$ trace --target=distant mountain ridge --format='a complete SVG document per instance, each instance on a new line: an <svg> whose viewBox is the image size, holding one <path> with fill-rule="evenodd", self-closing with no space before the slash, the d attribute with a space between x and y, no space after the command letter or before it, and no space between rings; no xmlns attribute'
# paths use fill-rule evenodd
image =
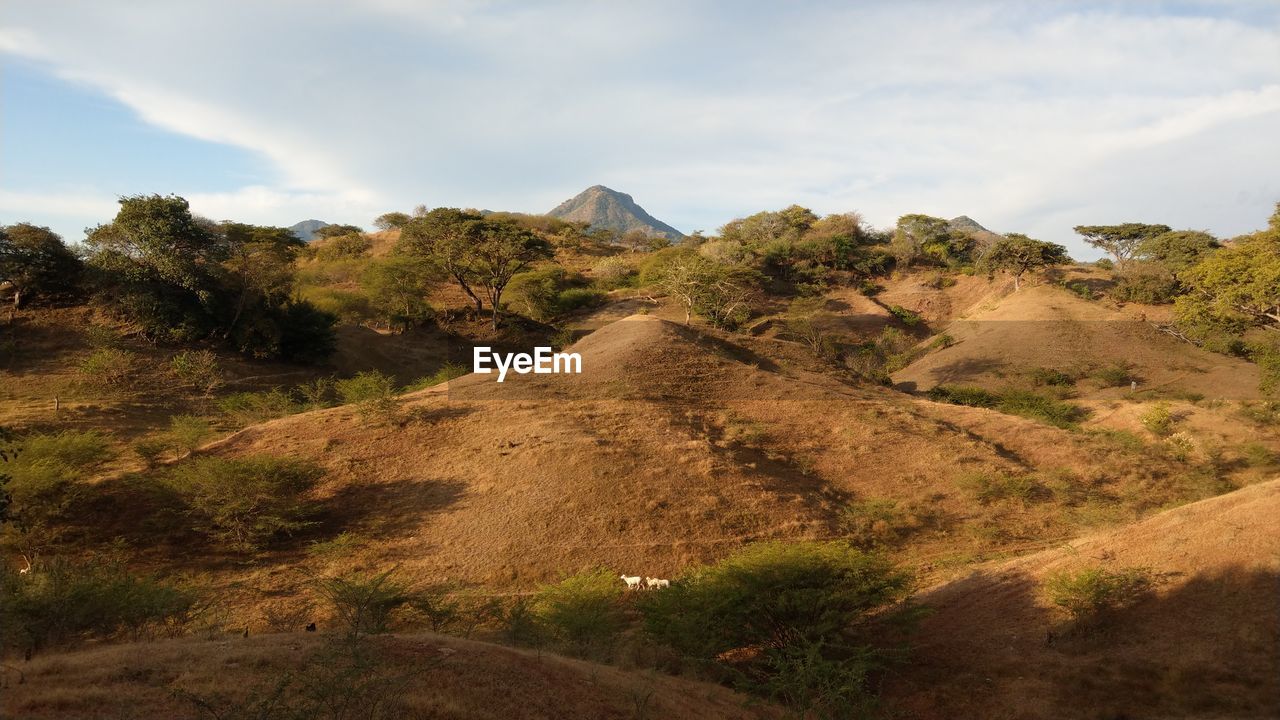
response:
<svg viewBox="0 0 1280 720"><path fill-rule="evenodd" d="M683 233L652 216L635 202L629 194L618 192L602 185L595 185L587 189L548 212L549 216L571 221L585 222L594 228L605 228L615 231L620 235L633 230L640 230L651 236L663 236L675 241L684 237Z"/></svg>
<svg viewBox="0 0 1280 720"><path fill-rule="evenodd" d="M314 219L309 219L296 223L288 228L301 240L305 242L309 242L313 240L316 232L322 228L330 225L330 223Z"/></svg>

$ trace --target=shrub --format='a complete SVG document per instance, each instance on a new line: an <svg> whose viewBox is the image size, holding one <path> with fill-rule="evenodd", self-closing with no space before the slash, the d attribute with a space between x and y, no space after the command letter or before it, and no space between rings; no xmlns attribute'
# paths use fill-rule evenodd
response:
<svg viewBox="0 0 1280 720"><path fill-rule="evenodd" d="M171 359L170 366L175 376L204 395L209 396L224 383L220 364L216 355L207 349L198 351L185 351L178 354Z"/></svg>
<svg viewBox="0 0 1280 720"><path fill-rule="evenodd" d="M865 549L898 543L924 527L930 519L911 509L901 507L897 501L881 498L873 498L851 503L844 508L840 517L841 528L854 544Z"/></svg>
<svg viewBox="0 0 1280 720"><path fill-rule="evenodd" d="M1000 396L994 393L978 387L938 385L928 391L927 396L930 400L965 406L976 407L994 408L1000 401Z"/></svg>
<svg viewBox="0 0 1280 720"><path fill-rule="evenodd" d="M334 404L335 390L335 378L328 376L316 378L308 382L301 383L294 390L300 398L305 409L312 410L330 407Z"/></svg>
<svg viewBox="0 0 1280 720"><path fill-rule="evenodd" d="M997 501L1009 499L1017 499L1027 504L1043 499L1048 495L1047 489L1033 477L1024 475L1009 475L1002 473L973 473L962 478L959 483L982 503L987 504Z"/></svg>
<svg viewBox="0 0 1280 720"><path fill-rule="evenodd" d="M244 458L205 457L189 460L168 470L161 480L187 504L197 529L235 550L251 551L280 536L286 536L310 525L311 503L304 497L322 473L317 467L295 460L260 456Z"/></svg>
<svg viewBox="0 0 1280 720"><path fill-rule="evenodd" d="M168 436L174 446L176 458L194 452L212 432L208 423L200 417L191 415L179 415L171 418Z"/></svg>
<svg viewBox="0 0 1280 720"><path fill-rule="evenodd" d="M1033 369L1030 374L1032 380L1036 385L1062 387L1070 387L1075 385L1075 378L1068 374L1059 370L1048 368L1039 367Z"/></svg>
<svg viewBox="0 0 1280 720"><path fill-rule="evenodd" d="M147 468L154 468L158 463L159 457L169 445L168 441L164 439L145 439L136 441L132 444L132 448L137 456L141 459Z"/></svg>
<svg viewBox="0 0 1280 720"><path fill-rule="evenodd" d="M1105 270L1111 270L1115 267L1113 261L1107 258L1102 258L1094 262L1095 267Z"/></svg>
<svg viewBox="0 0 1280 720"><path fill-rule="evenodd" d="M1115 286L1110 289L1109 293L1116 301L1144 304L1170 304L1182 291L1182 285L1169 273L1144 271L1126 273L1120 276Z"/></svg>
<svg viewBox="0 0 1280 720"><path fill-rule="evenodd" d="M1243 448L1243 453L1246 464L1252 467L1266 467L1275 464L1276 460L1276 455L1269 448L1259 443L1250 443Z"/></svg>
<svg viewBox="0 0 1280 720"><path fill-rule="evenodd" d="M314 581L317 591L333 610L339 623L349 637L355 638L365 634L375 634L388 632L394 612L408 604L413 597L409 586L393 578L395 567L384 572L368 575L354 574L343 577L324 578Z"/></svg>
<svg viewBox="0 0 1280 720"><path fill-rule="evenodd" d="M464 609L461 603L451 597L450 588L446 586L440 585L422 589L415 593L409 601L410 606L424 618L433 632L444 632L448 630L461 620Z"/></svg>
<svg viewBox="0 0 1280 720"><path fill-rule="evenodd" d="M112 391L126 388L131 385L134 377L133 368L137 361L136 354L117 348L100 348L92 352L79 363L77 371L83 384L97 391Z"/></svg>
<svg viewBox="0 0 1280 720"><path fill-rule="evenodd" d="M605 291L594 288L568 288L558 293L556 300L556 309L559 314L563 314L586 308L599 306L605 302L608 296Z"/></svg>
<svg viewBox="0 0 1280 720"><path fill-rule="evenodd" d="M1190 459L1196 451L1198 447L1197 443L1191 435L1185 432L1178 432L1171 435L1165 439L1164 443L1169 453L1174 459L1184 462Z"/></svg>
<svg viewBox="0 0 1280 720"><path fill-rule="evenodd" d="M154 627L185 623L197 601L194 593L160 581L153 577L132 574L118 559L98 558L77 564L60 557L37 564L24 577L11 570L4 570L0 590L4 612L0 614L0 637L4 646L27 651L75 642L87 635L106 639L125 632L136 639Z"/></svg>
<svg viewBox="0 0 1280 720"><path fill-rule="evenodd" d="M217 407L239 425L249 425L288 415L298 411L297 405L291 394L279 388L268 391L234 393L219 398L216 403Z"/></svg>
<svg viewBox="0 0 1280 720"><path fill-rule="evenodd" d="M1083 410L1076 406L1049 398L1032 392L1014 389L1004 392L1000 397L997 409L1005 413L1036 419L1058 427L1073 428L1084 414Z"/></svg>
<svg viewBox="0 0 1280 720"><path fill-rule="evenodd" d="M404 388L406 392L410 392L430 388L458 377L469 374L470 370L465 366L451 362L447 362L431 375L420 378Z"/></svg>
<svg viewBox="0 0 1280 720"><path fill-rule="evenodd" d="M619 256L605 257L594 265L592 269L592 276L598 287L607 290L625 286L634 282L638 276L638 271L623 258Z"/></svg>
<svg viewBox="0 0 1280 720"><path fill-rule="evenodd" d="M1113 571L1100 567L1090 567L1075 572L1065 571L1055 573L1046 579L1044 587L1050 601L1077 623L1086 623L1101 620L1111 611L1130 605L1153 586L1153 572L1144 568L1126 568Z"/></svg>
<svg viewBox="0 0 1280 720"><path fill-rule="evenodd" d="M623 585L617 576L609 570L599 569L573 575L555 584L541 587L534 599L534 614L554 637L564 642L573 650L579 652L608 643L623 628L624 620L621 604Z"/></svg>
<svg viewBox="0 0 1280 720"><path fill-rule="evenodd" d="M343 403L355 405L357 412L366 423L379 418L389 423L394 419L398 405L395 396L394 382L391 377L377 371L360 372L352 378L336 381L336 389Z"/></svg>
<svg viewBox="0 0 1280 720"><path fill-rule="evenodd" d="M315 257L324 262L362 257L367 256L372 247L372 240L360 234L349 234L330 238L312 247Z"/></svg>
<svg viewBox="0 0 1280 720"><path fill-rule="evenodd" d="M1121 365L1112 365L1095 371L1091 376L1098 381L1102 387L1120 387L1129 385L1133 379L1129 370L1125 367Z"/></svg>
<svg viewBox="0 0 1280 720"><path fill-rule="evenodd" d="M55 526L69 519L66 513L81 494L84 480L113 456L107 438L95 432L65 431L54 434L40 434L27 437L18 444L16 455L8 464L9 482L4 486L10 501L9 516L16 527L27 535L27 541L35 545L52 539Z"/></svg>
<svg viewBox="0 0 1280 720"><path fill-rule="evenodd" d="M1175 419L1168 404L1162 402L1154 405L1139 416L1140 422L1147 430L1160 437L1170 435Z"/></svg>
<svg viewBox="0 0 1280 720"><path fill-rule="evenodd" d="M908 327L915 327L922 323L922 317L917 313L902 306L894 305L888 308L890 313L901 322Z"/></svg>
<svg viewBox="0 0 1280 720"><path fill-rule="evenodd" d="M692 657L711 659L731 650L747 647L786 648L805 641L812 642L835 639L867 615L902 597L909 586L908 577L881 558L837 542L769 543L750 545L715 565L696 569L666 590L645 595L641 601L645 630L655 638Z"/></svg>

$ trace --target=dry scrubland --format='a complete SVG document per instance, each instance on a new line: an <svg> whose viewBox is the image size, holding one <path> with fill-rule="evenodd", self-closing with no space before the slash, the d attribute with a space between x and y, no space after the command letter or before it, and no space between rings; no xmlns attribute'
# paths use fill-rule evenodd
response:
<svg viewBox="0 0 1280 720"><path fill-rule="evenodd" d="M914 347L887 386L857 381L804 341L777 302L737 333L684 324L681 308L631 287L612 291L603 307L571 315L582 376L464 376L407 393L381 408L289 406L287 416L256 422L219 413L217 399L377 368L403 384L436 372L462 338L483 338L483 322L458 315L449 325L394 334L351 325L340 327L338 353L326 369L222 357L226 383L205 394L172 379L168 350L125 336L109 342L134 354L129 384L87 388L76 363L102 344L87 308L23 310L5 329L23 332L0 377L0 423L32 430L85 430L108 436L113 451L86 475L76 517L49 546L93 550L123 543L134 567L198 584L219 608L194 637L95 646L4 661L4 713L24 717L198 716L200 703L240 709L271 694L274 678L318 676L307 664L331 650L336 620L316 595L315 577L385 570L474 599L519 600L573 573L592 570L675 578L757 541L844 541L883 554L912 574L913 602L932 609L909 635L910 659L876 678L885 710L909 717L1259 717L1280 706L1280 554L1276 432L1259 413L1258 367L1178 341L1147 323L1163 309L1082 297L1053 282L1025 283L912 271L885 279L876 293L835 286L821 298L821 333L867 340L894 328ZM585 653L611 666L480 641L424 634L406 622L362 647L402 673L379 676L364 689L396 698L395 709L426 717L782 717L784 710L706 681L720 678L633 651ZM231 550L163 519L179 511L144 481L198 459L288 457L314 466L309 523L281 541ZM1048 583L1073 576L1141 579L1141 594L1074 621ZM172 415L200 416L211 427L194 457L148 468L127 446L158 435ZM488 337L499 347L546 342L555 328L527 321ZM372 234L372 257L388 256L397 232ZM564 265L588 271L600 258L584 252L565 255ZM445 287L432 301L440 308L466 304L459 291ZM1079 266L1059 279L1102 283L1096 271ZM1051 402L1009 404L1019 391ZM476 638L507 642L501 631L481 629ZM297 632L316 621L320 634Z"/></svg>

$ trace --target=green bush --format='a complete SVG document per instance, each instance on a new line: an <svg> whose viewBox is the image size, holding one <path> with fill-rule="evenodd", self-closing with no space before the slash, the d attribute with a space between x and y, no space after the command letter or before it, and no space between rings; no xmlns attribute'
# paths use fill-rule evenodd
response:
<svg viewBox="0 0 1280 720"><path fill-rule="evenodd" d="M167 434L175 449L177 457L193 453L212 432L208 422L198 416L188 415L181 415L170 418L170 426Z"/></svg>
<svg viewBox="0 0 1280 720"><path fill-rule="evenodd" d="M899 506L897 501L884 498L874 498L850 503L843 510L840 518L841 530L850 537L850 541L863 548L870 548L893 544L902 540L922 526L921 519L911 512Z"/></svg>
<svg viewBox="0 0 1280 720"><path fill-rule="evenodd" d="M896 318L908 327L914 327L921 324L923 320L919 314L902 306L894 305L889 307L889 312Z"/></svg>
<svg viewBox="0 0 1280 720"><path fill-rule="evenodd" d="M133 353L122 349L108 347L95 350L83 359L77 366L77 372L82 383L93 390L102 391L115 391L129 387L134 379L134 367L137 362L137 356Z"/></svg>
<svg viewBox="0 0 1280 720"><path fill-rule="evenodd" d="M162 482L183 500L194 519L195 528L232 549L251 552L279 537L289 535L311 524L312 503L305 497L323 471L302 461L265 456L243 458L202 457L186 461L169 469L162 477Z"/></svg>
<svg viewBox="0 0 1280 720"><path fill-rule="evenodd" d="M216 403L218 408L239 425L249 425L292 414L301 410L290 393L279 388L268 391L234 393L219 398Z"/></svg>
<svg viewBox="0 0 1280 720"><path fill-rule="evenodd" d="M1074 386L1076 381L1073 376L1062 371L1050 368L1037 367L1033 369L1030 374L1032 381L1037 385L1059 387L1069 387Z"/></svg>
<svg viewBox="0 0 1280 720"><path fill-rule="evenodd" d="M1121 365L1112 365L1098 370L1093 373L1092 377L1099 382L1102 387L1119 387L1131 385L1132 377L1129 369Z"/></svg>
<svg viewBox="0 0 1280 720"><path fill-rule="evenodd" d="M939 385L927 391L927 397L932 401L975 407L993 408L1000 403L1000 395L977 387Z"/></svg>
<svg viewBox="0 0 1280 720"><path fill-rule="evenodd" d="M94 432L64 431L59 433L28 436L16 445L16 455L7 465L6 471L10 478L4 489L10 500L9 515L15 526L28 535L27 540L35 545L52 539L56 526L68 520L67 512L84 491L83 481L114 456L107 437Z"/></svg>
<svg viewBox="0 0 1280 720"><path fill-rule="evenodd" d="M362 635L384 633L389 630L393 615L397 610L408 605L413 598L413 594L409 586L394 578L395 568L383 572L372 574L353 574L342 577L324 578L315 580L315 587L321 596L331 607L340 625L349 637L355 638Z"/></svg>
<svg viewBox="0 0 1280 720"><path fill-rule="evenodd" d="M132 448L137 456L141 459L147 468L153 468L158 464L160 456L167 447L169 447L169 442L165 439L144 439L133 442Z"/></svg>
<svg viewBox="0 0 1280 720"><path fill-rule="evenodd" d="M558 294L556 300L556 307L559 314L563 314L586 308L599 306L605 302L608 296L605 291L594 288L568 288Z"/></svg>
<svg viewBox="0 0 1280 720"><path fill-rule="evenodd" d="M638 277L638 271L622 257L618 256L605 257L594 265L591 274L596 285L603 290L608 290L634 284Z"/></svg>
<svg viewBox="0 0 1280 720"><path fill-rule="evenodd" d="M1073 572L1063 571L1049 576L1044 583L1044 588L1050 601L1078 624L1093 622L1104 619L1108 613L1132 604L1150 589L1154 583L1154 575L1150 570L1143 568L1126 568L1113 571L1100 567L1090 567Z"/></svg>
<svg viewBox="0 0 1280 720"><path fill-rule="evenodd" d="M57 557L37 564L26 574L21 576L11 570L4 570L0 590L4 612L0 614L0 644L9 648L26 651L73 643L87 637L110 638L124 633L136 640L154 628L179 626L185 623L196 604L196 596L191 592L160 581L155 578L133 574L118 559L100 558L78 563Z"/></svg>
<svg viewBox="0 0 1280 720"><path fill-rule="evenodd" d="M352 378L336 381L336 389L343 403L354 405L358 413L364 421L368 422L379 419L388 422L394 419L398 406L395 394L395 386L392 378L378 371L361 372Z"/></svg>
<svg viewBox="0 0 1280 720"><path fill-rule="evenodd" d="M1116 285L1109 290L1111 297L1117 301L1144 304L1170 304L1183 290L1181 284L1171 274L1147 271L1125 273L1118 278Z"/></svg>
<svg viewBox="0 0 1280 720"><path fill-rule="evenodd" d="M216 354L207 350L185 351L174 356L170 362L170 368L176 377L199 392L207 396L211 395L224 383L221 367Z"/></svg>
<svg viewBox="0 0 1280 720"><path fill-rule="evenodd" d="M540 588L533 603L535 617L557 639L565 643L573 652L582 652L607 645L621 630L625 621L621 601L624 587L617 575L608 570L600 569L573 575L555 584Z"/></svg>
<svg viewBox="0 0 1280 720"><path fill-rule="evenodd" d="M1174 416L1168 404L1161 402L1154 405L1139 416L1140 423L1149 431L1155 435L1162 437L1167 436L1171 433L1175 420Z"/></svg>
<svg viewBox="0 0 1280 720"><path fill-rule="evenodd" d="M1077 406L1063 402L1028 391L1013 389L1001 394L997 409L1002 412L1038 420L1058 427L1067 428L1075 427L1084 414L1083 410Z"/></svg>
<svg viewBox="0 0 1280 720"><path fill-rule="evenodd" d="M803 642L834 640L871 613L903 597L909 586L909 578L883 559L838 542L767 542L748 546L715 565L697 568L667 589L644 595L640 602L647 634L691 657L713 659L730 650L749 647L784 648Z"/></svg>
<svg viewBox="0 0 1280 720"><path fill-rule="evenodd" d="M417 379L404 388L404 392L411 392L429 388L470 373L470 369L460 364L448 362L431 375Z"/></svg>

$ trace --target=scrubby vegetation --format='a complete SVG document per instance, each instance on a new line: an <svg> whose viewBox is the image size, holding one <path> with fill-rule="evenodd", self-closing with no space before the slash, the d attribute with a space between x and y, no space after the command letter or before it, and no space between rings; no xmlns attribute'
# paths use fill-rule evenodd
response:
<svg viewBox="0 0 1280 720"><path fill-rule="evenodd" d="M1106 621L1113 612L1133 604L1152 588L1155 578L1151 570L1144 568L1125 568L1113 570L1098 566L1072 571L1064 571L1056 573L1045 580L1044 587L1049 600L1066 614L1078 627L1090 625Z"/></svg>

